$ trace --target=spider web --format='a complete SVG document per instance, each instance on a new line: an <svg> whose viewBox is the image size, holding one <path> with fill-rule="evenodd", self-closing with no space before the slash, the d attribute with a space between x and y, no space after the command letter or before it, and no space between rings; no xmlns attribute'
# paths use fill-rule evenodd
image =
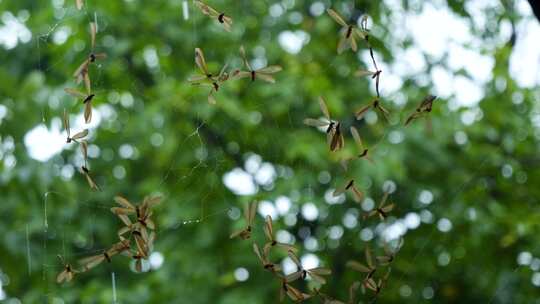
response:
<svg viewBox="0 0 540 304"><path fill-rule="evenodd" d="M61 268L57 262L55 255L60 255L67 259L72 257L81 256L98 252L103 249L95 249L87 250L73 254L66 253L66 238L70 241L72 234L64 228L58 226L56 222L50 222L49 217L49 213L55 213L62 205L55 199L51 200L50 197L60 198L63 202L72 200L86 208L90 209L90 217L95 218L97 208L104 209L110 207L98 204L90 204L90 202L79 202L68 194L58 191L48 190L42 194L42 226L41 239L42 245L40 255L43 286L43 298L50 299L55 293L55 287L51 288L51 279L50 272L56 273L60 272ZM83 14L90 20L91 17L86 8L80 12L75 10L67 9L64 15L51 25L47 31L36 35L32 38L36 47L37 57L37 65L36 69L46 74L54 70L61 65L65 64L65 60L61 59L46 65L41 61L43 44L46 46L51 43L50 38L60 26ZM32 266L32 256L37 255L31 253L36 251L30 240L29 225L26 223L26 258L28 273L29 277L34 270ZM61 116L57 113L50 113L48 106L46 104L41 107L41 120L44 125L50 122L50 117ZM50 252L49 245L49 240L58 238L57 234L62 234L59 238L61 242L61 251L57 251L58 246L54 246L52 252ZM95 78L95 82L99 87L101 73ZM93 235L91 231L90 238L92 244L93 242ZM97 13L92 18L97 22ZM72 222L73 218L69 218L68 225ZM51 207L51 201L55 203ZM54 236L49 235L52 232Z"/></svg>
<svg viewBox="0 0 540 304"><path fill-rule="evenodd" d="M29 277L37 270L34 264L35 257L39 255L43 284L43 297L49 299L55 296L60 287L55 287L52 283L51 275L61 272L62 266L57 261L55 256L60 255L68 261L101 252L107 248L94 248L95 238L95 232L92 228L82 234L87 234L88 246L74 253L66 251L66 243L73 243L75 234L62 227L66 225L70 225L75 218L70 217L68 221L62 224L50 218L50 213L56 213L63 203L70 201L78 205L90 219L91 227L95 221L96 217L112 216L109 210L114 204L96 203L94 199L81 202L72 194L56 189L49 189L42 194L42 213L41 246L38 251L36 237L37 232L30 232L29 224L26 224L24 233L25 237L27 271ZM47 64L41 60L43 51L52 44L51 37L57 32L59 28L84 15L88 21L98 23L98 35L106 30L106 26L101 27L106 21L99 19L97 12L91 12L86 5L81 12L69 7L73 3L66 3L67 9L64 15L51 25L45 33L37 34L33 40L37 54L37 64L36 69L46 74L52 72L57 68L67 63L63 58ZM205 159L199 159L196 165L183 169L177 167L173 158L168 169L159 185L160 186L173 176L176 171L183 171L184 173L175 178L175 183L181 183L189 178L196 171L207 167ZM206 214L204 208L205 198L202 198L200 216L194 218L180 219L168 226L160 228L161 234L178 229L184 225L198 224L208 218L219 215L227 211L228 209L221 210ZM205 145L199 133L199 128L204 127L205 122L201 121L200 125L182 141L176 152L185 152L182 147L188 150L191 145L184 145L193 139L197 141L199 148L204 149ZM98 64L92 75L93 88L99 93L103 85L102 72L104 65ZM41 106L41 122L45 124L51 123L52 118L61 116L57 110L50 111L49 106L46 104ZM111 271L112 301L117 303L117 277L114 271ZM132 84L132 93L137 98L146 99L136 84ZM197 29L194 21L192 27L193 42L197 40ZM190 22L189 12L183 12L184 22ZM103 188L119 181L107 179ZM72 34L71 36L87 35L86 31ZM72 179L81 178L76 172ZM80 151L74 148L72 154L76 154ZM213 191L215 185L211 185L209 190ZM75 66L78 62L72 62L69 64ZM70 79L72 75L66 75L66 79ZM157 190L160 192L167 188ZM99 162L98 158L93 161ZM217 167L220 162L216 162ZM53 246L49 245L53 241Z"/></svg>
<svg viewBox="0 0 540 304"><path fill-rule="evenodd" d="M108 199L108 203L99 203L93 198L81 202L77 195L61 189L48 189L42 193L42 213L41 245L33 237L35 233L27 223L24 230L26 249L26 259L28 276L35 272L37 267L33 257L39 256L43 282L43 296L49 298L59 295L60 287L52 284L51 275L59 272L63 268L56 260L55 255L60 254L69 261L100 252L107 248L97 248L95 243L104 244L96 240L96 218L113 217L109 210L113 205L112 200ZM195 157L195 164L187 166L180 164L176 156L185 153L192 153L196 150L206 150L207 155L215 155L203 134L212 122L201 118L205 114L196 112L196 125L192 131L178 136L178 143L159 180L158 187L154 191L163 194L165 202L176 199L170 189L175 187L189 185L191 178L202 172L220 171L223 159L199 157ZM165 237L176 234L187 225L199 225L208 220L213 220L217 217L227 218L227 213L240 208L238 204L229 202L217 181L208 184L208 193L200 198L199 206L200 211L198 216L184 218L179 216L158 230ZM51 42L50 38L60 26L82 15L89 21L97 21L101 25L106 24L106 20L101 20L97 14L90 11L85 6L82 12L71 9L44 33L34 37L38 58L38 69L46 74L67 63L62 59L45 66L41 59L42 49L47 48ZM50 214L56 213L67 201L80 205L79 209L90 218L89 228L79 233L75 233L64 227L70 225L78 216L73 216L65 223L50 219ZM191 23L192 50L199 45L200 39L195 19L190 16L194 13L190 2L188 14L185 10L179 12L179 22L183 24ZM302 190L302 202L306 202L319 200L320 182L309 179ZM285 132L292 128L304 128L291 118L295 116L294 109L288 109L289 123L284 125L269 116L272 127ZM130 92L134 98L146 103L151 101L152 96L146 94L143 86L133 81ZM436 228L434 224L429 234L410 262L414 263L426 254L424 249L432 242ZM66 249L66 244L73 243L77 234L85 234L88 244L75 253ZM93 85L97 90L105 85L103 74L106 64L100 64L92 75ZM45 105L41 107L41 121L49 124L54 117L59 117L60 113ZM112 269L110 275L112 292L110 300L114 303L118 302L118 274ZM451 194L449 203L476 180L477 175L473 175L470 179L464 182ZM208 207L216 195L228 204L225 208L220 208L212 210ZM387 127L374 145L387 142L387 135L400 127ZM106 191L108 185L113 185L122 181L109 176L101 180ZM184 102L189 103L201 102L199 95L188 97ZM321 169L317 166L309 164L304 168L315 173ZM337 57L329 60L329 67L337 67L339 63ZM409 273L403 272L397 276L397 282L401 282ZM487 165L487 160L483 160L478 167L477 174ZM246 8L238 0L237 5L238 11L246 12ZM327 184L330 188L335 187L336 178L333 174L331 181ZM327 171L336 172L332 167L340 166L335 162L329 165ZM84 31L73 35L82 39L86 39ZM293 166L297 164L271 163L274 165ZM364 226L359 227L347 233L355 233ZM76 173L71 179L83 178ZM100 29L100 34L106 32L106 26ZM264 112L264 105L260 104L260 111ZM91 160L96 163L100 162L100 158ZM73 154L77 154L79 149L73 149ZM352 140L348 138L348 145L352 145ZM184 10L186 1L181 1ZM70 62L75 67L78 62ZM383 73L381 82L385 82ZM281 138L270 138L277 141ZM369 66L369 60L364 64ZM321 135L321 142L325 141ZM255 153L259 151L249 151Z"/></svg>
<svg viewBox="0 0 540 304"><path fill-rule="evenodd" d="M50 239L49 232L61 233L61 255L68 259L76 257L81 257L100 252L106 248L93 248L94 238L94 229L88 231L90 242L89 248L76 253L68 254L65 248L66 239L70 243L73 237L70 233L66 234L64 229L49 221L48 215L51 210L51 196L64 200L72 200L89 209L90 217L95 219L97 215L102 216L108 212L112 204L97 204L92 200L81 202L67 194L54 190L49 190L43 194L43 234L42 257L43 277L44 281L49 280L49 271L57 272L60 270L58 264L53 262L50 256L58 254L58 252L49 252L48 243ZM160 189L170 179L174 180L173 187L186 181L198 170L211 170L216 168L209 168L205 160L199 159L194 166L186 168L178 168L176 160L172 159L161 179L158 188L159 193L168 188ZM66 15L58 21L45 33L37 36L36 41L38 56L38 68L45 73L50 72L60 65L65 64L64 60L59 60L47 66L43 66L41 59L42 44L48 45L50 37L59 26L81 14L86 15L88 21L96 21L97 17L92 15L85 7L82 13L75 12L71 15ZM231 209L229 208L206 214L204 207L208 195L202 198L200 217L188 219L182 219L166 227L162 228L160 233L168 233L189 224L198 224L211 217L220 216ZM206 149L205 143L200 133L200 128L205 128L208 122L200 121L195 130L182 139L173 155L191 152L194 147L186 143L196 143L195 147L199 149ZM306 199L311 200L316 199L316 193L313 189L318 189L318 185L310 181L306 186ZM117 302L117 281L114 271L111 271L112 296L113 302ZM143 90L133 83L131 92L135 97L144 100L151 99L143 94ZM103 83L101 79L103 66L99 65L97 77L93 77L94 87L99 88ZM32 271L32 261L27 229L27 261L29 275ZM198 38L196 24L192 17L193 50L198 44ZM51 288L47 281L44 292L45 297L55 296L55 288ZM42 111L42 121L46 124L49 120L48 109L45 105ZM288 128L298 127L290 118ZM274 119L274 127L278 129L283 128ZM105 185L114 183L114 179L108 179ZM56 207L61 204L60 201L54 200ZM378 142L383 141L387 133L385 133ZM210 185L210 194L216 185ZM215 160L215 166L219 166L219 160ZM166 200L168 195L165 191L164 195ZM330 65L335 65L333 60ZM194 99L187 102L195 102ZM315 170L315 166L309 168ZM67 224L71 223L71 218Z"/></svg>

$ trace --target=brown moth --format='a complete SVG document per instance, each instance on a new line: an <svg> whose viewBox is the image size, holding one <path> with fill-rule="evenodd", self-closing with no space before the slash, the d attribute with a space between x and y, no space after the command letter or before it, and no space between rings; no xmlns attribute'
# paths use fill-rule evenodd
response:
<svg viewBox="0 0 540 304"><path fill-rule="evenodd" d="M331 270L327 268L322 267L318 267L310 269L304 269L301 264L300 260L292 250L289 250L288 253L289 258L296 264L298 270L295 272L286 276L287 281L291 282L296 280L300 278L304 280L306 279L308 274L315 282L321 284L326 284L326 279L322 276L326 276L331 274Z"/></svg>
<svg viewBox="0 0 540 304"><path fill-rule="evenodd" d="M89 66L97 60L101 60L107 57L105 53L95 53L95 42L96 38L97 26L95 22L90 22L90 35L91 49L90 53L86 59L81 64L76 70L73 74L73 76L76 80L77 84L81 83L84 79L86 90L89 95L91 91L91 83L90 78L88 72Z"/></svg>
<svg viewBox="0 0 540 304"><path fill-rule="evenodd" d="M390 249L387 245L385 246L384 247L385 254L384 254L380 256L376 256L376 259L379 265L386 266L390 265L395 259L396 254L399 249L403 244L403 239L401 238L395 250Z"/></svg>
<svg viewBox="0 0 540 304"><path fill-rule="evenodd" d="M86 123L90 123L92 118L92 103L93 99L96 95L92 93L86 94L81 92L75 89L71 88L67 88L63 90L70 95L77 98L81 99L84 105L84 115L85 121Z"/></svg>
<svg viewBox="0 0 540 304"><path fill-rule="evenodd" d="M104 261L110 262L112 261L112 257L116 255L124 252L128 252L130 248L130 241L127 239L121 239L120 241L112 245L109 249L105 250L100 254L84 258L79 261L83 266L84 271L90 270L90 269L95 267L100 264Z"/></svg>
<svg viewBox="0 0 540 304"><path fill-rule="evenodd" d="M364 195L362 191L361 191L355 186L355 182L354 179L350 179L342 186L334 190L333 195L335 197L339 196L344 193L344 192L349 191L353 194L353 198L355 202L360 203L363 199Z"/></svg>
<svg viewBox="0 0 540 304"><path fill-rule="evenodd" d="M272 219L270 215L267 215L265 220L264 231L266 237L268 241L267 242L264 246L264 250L265 252L269 252L270 248L275 247L279 247L284 249L287 251L292 250L296 250L294 246L290 244L282 243L276 241L274 237Z"/></svg>
<svg viewBox="0 0 540 304"><path fill-rule="evenodd" d="M275 274L277 274L280 270L281 272L281 267L277 264L271 262L268 257L268 252L266 251L261 251L259 247L256 243L255 244L254 242L253 247L254 252L263 266L263 268Z"/></svg>
<svg viewBox="0 0 540 304"><path fill-rule="evenodd" d="M244 217L246 221L246 226L242 229L232 233L230 236L231 240L233 238L239 237L244 240L250 239L253 226L253 223L255 216L257 208L257 203L258 202L254 201L244 206Z"/></svg>
<svg viewBox="0 0 540 304"><path fill-rule="evenodd" d="M370 52L373 64L374 64L376 70L375 71L371 71L362 69L360 69L355 72L355 76L358 77L370 76L373 79L375 79L375 86L376 92L378 99L380 96L380 92L379 88L380 84L380 76L383 70L379 70L377 66L376 62L372 53L372 49L370 47Z"/></svg>
<svg viewBox="0 0 540 304"><path fill-rule="evenodd" d="M233 22L232 18L226 15L224 14L226 13L221 13L216 10L203 2L199 0L195 0L194 2L196 6L200 9L203 14L206 15L222 24L224 28L227 32L231 31L232 24Z"/></svg>
<svg viewBox="0 0 540 304"><path fill-rule="evenodd" d="M368 217L370 217L377 214L382 222L387 217L389 212L391 212L395 206L396 205L392 203L390 204L386 204L387 199L390 193L386 192L385 192L377 208L368 213Z"/></svg>
<svg viewBox="0 0 540 304"><path fill-rule="evenodd" d="M127 226L122 229L119 232L119 234L123 234L126 232L138 227L147 228L155 231L155 224L151 218L152 212L152 208L161 203L161 196L148 196L144 197L143 202L137 205L133 204L125 198L118 195L114 197L115 202L121 207L113 207L110 209L112 213L116 214L122 221ZM135 215L135 224L133 224L127 215ZM121 233L120 233L124 228L129 228Z"/></svg>
<svg viewBox="0 0 540 304"><path fill-rule="evenodd" d="M249 63L246 56L245 51L243 46L240 47L240 52L244 65L247 69L247 71L235 70L232 75L233 79L245 78L249 78L253 81L260 79L267 82L271 83L275 83L275 79L272 75L282 70L282 67L278 65L272 65L256 70L253 69Z"/></svg>
<svg viewBox="0 0 540 304"><path fill-rule="evenodd" d="M349 162L356 159L365 159L371 162L372 163L374 163L373 159L369 156L368 151L372 151L365 146L364 146L363 142L361 138L357 129L353 126L350 128L350 132L356 145L359 152L356 156L350 157L342 160L341 163L346 172L347 171Z"/></svg>
<svg viewBox="0 0 540 304"><path fill-rule="evenodd" d="M370 109L373 109L377 111L381 114L382 114L384 118L388 121L389 111L385 108L382 105L379 99L380 98L376 98L370 102L366 105L360 108L360 109L355 112L355 116L357 120L361 120Z"/></svg>
<svg viewBox="0 0 540 304"><path fill-rule="evenodd" d="M215 105L216 101L213 94L219 90L221 84L226 81L229 77L228 73L226 72L227 64L225 64L217 76L216 76L209 72L203 52L201 48L195 48L195 62L198 67L201 74L189 77L188 80L192 85L197 85L208 86L211 88L208 97L208 102Z"/></svg>
<svg viewBox="0 0 540 304"><path fill-rule="evenodd" d="M337 50L338 54L340 54L349 47L355 52L358 50L357 42L356 39L364 39L365 35L364 31L360 29L355 25L346 23L341 15L335 11L331 9L327 9L327 13L329 14L332 19L342 26L340 39L338 43Z"/></svg>
<svg viewBox="0 0 540 304"><path fill-rule="evenodd" d="M95 183L90 174L90 170L85 166L81 166L81 172L85 177L91 189L95 191L100 191L100 190L99 186Z"/></svg>
<svg viewBox="0 0 540 304"><path fill-rule="evenodd" d="M419 118L430 113L432 109L433 101L438 97L433 95L427 95L422 101L411 115L409 115L405 123L405 125L407 125L418 118Z"/></svg>
<svg viewBox="0 0 540 304"><path fill-rule="evenodd" d="M279 298L281 303L284 299L286 294L291 300L292 300L296 302L302 302L312 297L312 295L304 293L298 289L292 286L288 280L286 278L279 276L280 280L280 291Z"/></svg>
<svg viewBox="0 0 540 304"><path fill-rule="evenodd" d="M79 142L79 140L81 140L85 138L88 134L88 130L86 129L73 135L72 137L70 134L70 128L69 115L65 109L64 110L63 118L64 130L65 128L67 134L66 143L71 143L72 141L78 143L82 143L82 142L86 143L83 141Z"/></svg>
<svg viewBox="0 0 540 304"><path fill-rule="evenodd" d="M363 286L368 289L373 291L376 297L379 295L387 281L391 271L390 267L382 279L380 279L377 281L373 278L368 279L363 282Z"/></svg>
<svg viewBox="0 0 540 304"><path fill-rule="evenodd" d="M364 281L373 277L377 269L376 265L374 263L372 258L371 253L368 247L366 247L365 251L365 255L366 263L364 264L360 262L352 260L347 262L347 267L359 272L366 273L366 277L365 277Z"/></svg>
<svg viewBox="0 0 540 304"><path fill-rule="evenodd" d="M361 21L361 26L362 30L365 34L363 38L369 50L370 57L372 61L375 71L358 70L355 74L357 77L368 76L375 80L375 86L377 98L378 100L380 97L380 92L379 88L380 82L380 76L382 72L378 67L377 62L376 62L373 49L369 41L369 31L367 27L367 16L364 16Z"/></svg>
<svg viewBox="0 0 540 304"><path fill-rule="evenodd" d="M307 118L303 120L304 124L314 127L322 127L326 128L327 139L327 143L329 147L332 152L341 150L344 146L344 139L343 135L341 131L341 126L340 122L332 120L329 113L328 108L325 101L323 97L319 97L319 105L324 116L324 118L319 119Z"/></svg>
<svg viewBox="0 0 540 304"><path fill-rule="evenodd" d="M68 264L61 255L56 256L60 259L61 263L63 266L63 270L57 275L56 280L57 283L68 282L70 282L74 277L77 273L80 273L80 271L75 269L69 264Z"/></svg>

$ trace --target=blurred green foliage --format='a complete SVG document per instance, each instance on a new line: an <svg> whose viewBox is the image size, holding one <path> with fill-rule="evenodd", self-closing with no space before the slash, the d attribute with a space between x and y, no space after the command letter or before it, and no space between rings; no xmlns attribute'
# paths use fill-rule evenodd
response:
<svg viewBox="0 0 540 304"><path fill-rule="evenodd" d="M539 292L531 280L540 265L519 266L516 259L521 252L538 253L539 198L538 141L539 90L520 88L507 70L512 44L502 43L486 54L496 59L491 80L482 88L484 97L478 107L451 109L448 100L438 98L430 117L403 129L402 121L432 89L429 77L432 67L444 65L425 56L427 67L422 76L405 78L399 92L382 98L392 112L389 124L380 120L370 124L354 120L352 113L374 95L369 79L353 78L353 71L371 64L350 51L336 55L339 26L325 14L315 17L310 12L313 1L211 1L213 7L222 8L234 18L233 33L228 33L189 4L189 19L183 20L182 1L89 1L82 11L75 10L74 1L0 1L1 14L30 15L25 23L32 33L32 40L9 50L0 48L0 103L8 110L0 123L1 148L0 177L0 278L6 298L24 303L112 303L111 271L115 273L119 303L276 303L279 284L259 266L249 241L229 240L229 234L244 223L230 218L252 199L273 201L281 195L292 198L292 212L299 212L305 203L312 202L320 209L317 221L307 221L298 213L296 223L288 227L280 216L274 228L288 230L303 248L299 232L307 227L320 246L315 255L335 272L324 290L340 299L346 299L348 286L362 276L345 268L346 260L361 259L367 243L360 238L362 229L372 229L376 235L369 246L380 255L384 244L379 236L384 227L375 219L363 220L359 214L357 227L346 229L339 240L329 238L328 228L342 225L346 212L361 213L361 207L349 198L342 204L329 205L324 201L326 192L353 176L367 195L377 202L382 194L384 181L393 181L397 187L391 198L398 206L386 223L402 225L404 216L422 215L422 225L407 231L387 285L379 299L381 303L531 303L540 301ZM82 111L81 105L62 90L75 85L71 75L89 50L88 23L97 18L99 27L97 50L108 53L108 58L90 70L96 97L94 106L102 113L100 125L91 129L90 142L97 154L89 163L102 192L92 192L75 166L81 157L74 145L42 163L29 157L24 141L25 134L36 125L59 126L64 107L74 115ZM120 222L109 210L114 195L121 194L136 202L151 193L162 193L165 202L154 212L159 229L155 248L165 259L159 268L140 274L133 272L128 258L118 258L78 277L71 283L56 285L55 276L62 268L55 255L62 254L72 263L115 242ZM238 48L244 44L250 58L261 57L284 68L274 85L246 80L230 81L216 94L217 106L206 103L207 90L187 84L187 77L196 73L194 47L203 48L211 70L216 71L227 61L231 67L241 67ZM325 95L332 115L343 122L344 130L355 124L368 144L378 144L373 153L374 163L356 161L345 175L338 158L355 152L349 135L344 153L329 154L323 134L302 124L303 118L320 116L317 98ZM223 175L244 163L253 152L276 167L277 177L271 186L260 187L255 196L236 196L223 183ZM393 33L384 27L393 10L382 1L356 1L354 15L368 14L374 23L373 46L382 63L397 63L396 48L415 46L410 37L396 45ZM282 31L304 31L310 38L298 55L285 52L277 41ZM476 28L462 1L450 1L450 10L468 20L476 39L487 40L497 34L497 30ZM516 20L520 17L503 9L485 11L490 21ZM241 266L249 271L249 280L238 283L233 272ZM420 11L421 3L398 0L405 11ZM263 243L262 217L257 217L254 241ZM323 1L325 7L350 8L350 1ZM442 218L452 221L452 230L442 233L436 226ZM418 196L425 190L433 194L433 204L421 204ZM269 16L269 8L280 3L285 13L277 18ZM464 124L461 118L472 111L477 115L473 124ZM122 146L134 149L133 156L124 159L119 152ZM289 23L293 11L302 14L301 22ZM61 32L68 33L65 41L56 35ZM158 65L147 64L154 55ZM371 296L360 296L366 304ZM472 77L462 70L454 73Z"/></svg>

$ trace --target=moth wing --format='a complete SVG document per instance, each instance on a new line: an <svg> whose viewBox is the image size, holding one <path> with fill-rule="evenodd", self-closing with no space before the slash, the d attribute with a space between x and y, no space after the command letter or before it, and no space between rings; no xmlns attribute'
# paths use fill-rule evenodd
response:
<svg viewBox="0 0 540 304"><path fill-rule="evenodd" d="M330 9L327 9L327 12L331 17L333 19L339 24L344 27L348 26L347 24L339 14L340 13L338 13L332 9L328 8Z"/></svg>

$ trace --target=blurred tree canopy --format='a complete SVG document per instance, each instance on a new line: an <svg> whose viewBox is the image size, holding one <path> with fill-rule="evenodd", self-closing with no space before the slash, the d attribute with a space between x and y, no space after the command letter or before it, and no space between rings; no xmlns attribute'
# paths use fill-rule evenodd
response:
<svg viewBox="0 0 540 304"><path fill-rule="evenodd" d="M113 303L112 272L115 279L115 296L119 303L276 303L280 285L260 265L252 250L252 242L263 243L263 216L257 216L251 241L229 240L229 234L244 224L240 216L243 205L255 199L261 201L260 214L275 212L275 231L297 243L302 257L317 257L322 265L334 271L323 291L346 301L350 284L364 276L345 267L346 260L362 260L367 245L379 256L387 242L395 245L400 235L404 241L396 256L388 282L378 298L379 303L539 303L540 278L539 205L540 186L539 155L540 97L538 86L522 87L509 69L516 33L515 24L527 17L514 9L527 1L500 0L481 8L482 24L471 11L473 1L317 1L289 0L277 1L208 1L234 18L231 34L199 11L191 1L87 0L82 10L75 9L75 0L29 1L0 1L3 25L21 24L31 32L31 40L22 28L12 27L16 45L8 46L8 32L0 30L6 42L0 49L0 234L0 295L8 303ZM155 209L157 236L150 271L136 274L129 258L115 258L63 285L54 280L63 267L55 256L62 255L72 264L115 243L121 223L109 210L117 193L137 202L149 194L163 194L163 203ZM398 74L394 66L410 60L403 52L418 47L414 29L409 31L407 14L420 14L429 4L464 22L474 39L463 47L493 59L485 81L479 84L480 102L462 106L459 96L472 90L462 82L475 80L475 64L451 67L451 43L437 47L448 48L440 58L420 52L419 66L409 62L412 73ZM82 112L81 102L65 94L64 88L76 86L72 74L90 50L88 22L98 21L96 51L108 53L107 59L90 67L95 100L89 143L90 168L102 191L92 192L78 169L83 162L76 145L61 144L61 149L42 162L31 157L31 150L48 151L59 144L28 133L40 125L60 137L62 111L67 108L73 119ZM339 56L336 51L340 27L323 11L331 6L351 21L368 14L373 48L381 65L382 102L391 112L388 123L372 112L359 122L352 114L375 95L372 79L354 77L354 71L372 67L364 44L360 41L358 54L348 50ZM283 67L274 85L245 79L226 82L216 95L217 105L207 103L208 89L190 85L186 78L197 73L193 49L203 48L210 69L217 72L226 62L232 68L242 67L238 49L243 44L254 66L277 64ZM347 131L344 152L329 153L324 134L302 124L304 118L321 116L317 99L324 95L333 117L342 121L344 131L355 125L369 147L374 162L355 161L345 173L339 159L357 152ZM434 94L434 74L447 70L446 93L436 99L431 115L404 128L402 123L426 94ZM378 202L384 191L392 191L390 198L397 206L385 222L362 216ZM352 177L367 197L360 205L349 197L335 201L330 192ZM232 172L248 178L236 180L244 189L255 187L248 196L236 193L224 184ZM358 294L362 303L372 302L372 293ZM503 24L510 25L511 35L501 35ZM442 21L431 25L437 30L450 26ZM314 286L312 281L297 285L304 290ZM278 263L287 256L272 256ZM394 22L400 16L403 28Z"/></svg>

